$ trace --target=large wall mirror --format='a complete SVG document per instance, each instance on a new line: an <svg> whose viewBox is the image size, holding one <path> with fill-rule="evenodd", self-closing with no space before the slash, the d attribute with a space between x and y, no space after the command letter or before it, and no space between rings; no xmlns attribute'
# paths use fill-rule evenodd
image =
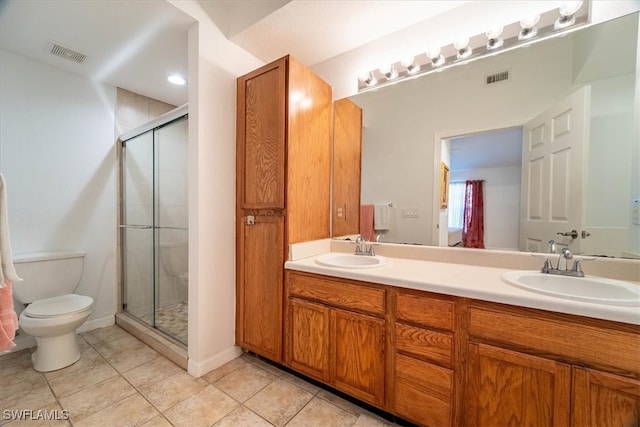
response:
<svg viewBox="0 0 640 427"><path fill-rule="evenodd" d="M484 246L488 249L547 251L549 239L583 254L635 258L640 252L640 219L634 219L634 208L640 198L640 168L638 62L638 12L524 47L350 97L363 112L362 141L361 205L386 206L384 228L375 232L383 236L383 242L447 246L460 246L457 227L448 225L461 208L455 202L460 185L468 180L482 180L484 185ZM576 133L578 140L572 148L558 149L550 155L549 165L542 167L532 149L545 138L558 139L566 132ZM448 203L441 202L441 165L448 167ZM508 72L508 79L488 85L486 77ZM569 211L576 218L566 219ZM576 157L568 151L583 153ZM545 228L536 223L546 221Z"/></svg>

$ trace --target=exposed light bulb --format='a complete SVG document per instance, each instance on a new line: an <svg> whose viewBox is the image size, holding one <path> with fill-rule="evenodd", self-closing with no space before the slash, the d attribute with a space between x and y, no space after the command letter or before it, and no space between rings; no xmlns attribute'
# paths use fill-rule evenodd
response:
<svg viewBox="0 0 640 427"><path fill-rule="evenodd" d="M380 72L385 76L387 80L391 80L397 78L398 74L393 65L384 65L379 68Z"/></svg>
<svg viewBox="0 0 640 427"><path fill-rule="evenodd" d="M518 40L524 40L529 39L537 35L537 31L536 26L540 19L540 15L539 14L533 15L525 18L520 21L521 30L518 36Z"/></svg>
<svg viewBox="0 0 640 427"><path fill-rule="evenodd" d="M364 84L368 86L372 86L376 84L377 83L377 79L369 72L365 72L367 73L363 73L358 76L359 81L363 82Z"/></svg>
<svg viewBox="0 0 640 427"><path fill-rule="evenodd" d="M427 48L426 54L431 60L432 66L434 67L438 67L444 64L445 60L444 56L441 55L441 51L440 47L432 47L428 49Z"/></svg>
<svg viewBox="0 0 640 427"><path fill-rule="evenodd" d="M407 69L407 73L409 74L413 74L417 73L420 69L420 65L415 62L415 57L413 56L412 56L404 58L401 62L401 65L405 67Z"/></svg>
<svg viewBox="0 0 640 427"><path fill-rule="evenodd" d="M453 44L454 48L456 48L457 52L457 59L461 59L469 57L472 53L472 49L469 45L469 41L470 41L469 37L465 36L457 39Z"/></svg>
<svg viewBox="0 0 640 427"><path fill-rule="evenodd" d="M575 23L575 15L582 6L583 2L582 0L577 1L567 1L562 4L559 8L559 13L560 15L553 25L555 30L562 29L570 26Z"/></svg>
<svg viewBox="0 0 640 427"><path fill-rule="evenodd" d="M497 48L501 47L504 43L500 36L503 31L503 26L494 26L489 29L485 34L488 40L486 46L487 50L497 49Z"/></svg>
<svg viewBox="0 0 640 427"><path fill-rule="evenodd" d="M567 1L562 4L559 8L559 13L564 16L568 16L573 15L580 9L584 1L580 0L576 0L578 1Z"/></svg>

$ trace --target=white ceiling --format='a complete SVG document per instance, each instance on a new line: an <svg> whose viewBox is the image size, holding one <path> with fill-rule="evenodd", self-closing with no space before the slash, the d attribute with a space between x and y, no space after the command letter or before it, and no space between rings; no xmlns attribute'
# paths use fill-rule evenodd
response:
<svg viewBox="0 0 640 427"><path fill-rule="evenodd" d="M7 0L0 3L0 48L20 54L36 61L89 77L95 81L116 86L176 105L187 102L187 89L167 84L166 77L173 72L187 76L187 30L194 20L164 0L128 1L94 0ZM265 62L269 62L290 53L309 67L386 35L459 6L467 1L311 0L199 0L200 5L229 39ZM86 62L79 64L48 54L47 47L50 39L87 55Z"/></svg>
<svg viewBox="0 0 640 427"><path fill-rule="evenodd" d="M521 127L515 127L495 131L462 136L450 139L450 166L452 171L465 170L471 170L515 166L520 166L522 157L522 140L523 136Z"/></svg>

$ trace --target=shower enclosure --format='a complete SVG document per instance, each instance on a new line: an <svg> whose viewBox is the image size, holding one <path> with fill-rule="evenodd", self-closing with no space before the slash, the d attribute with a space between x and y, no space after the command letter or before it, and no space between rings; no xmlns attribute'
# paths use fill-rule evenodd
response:
<svg viewBox="0 0 640 427"><path fill-rule="evenodd" d="M188 121L187 109L185 105L137 129L121 135L120 171L121 175L120 238L121 274L123 311L185 345L187 345L188 283L187 125Z"/></svg>

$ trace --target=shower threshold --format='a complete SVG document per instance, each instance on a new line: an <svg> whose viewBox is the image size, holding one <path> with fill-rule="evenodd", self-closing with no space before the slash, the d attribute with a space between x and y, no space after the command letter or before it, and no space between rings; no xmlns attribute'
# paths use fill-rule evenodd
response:
<svg viewBox="0 0 640 427"><path fill-rule="evenodd" d="M133 316L125 312L120 312L116 314L116 325L122 328L185 370L187 369L188 357L187 347L183 344L160 331L147 325Z"/></svg>

